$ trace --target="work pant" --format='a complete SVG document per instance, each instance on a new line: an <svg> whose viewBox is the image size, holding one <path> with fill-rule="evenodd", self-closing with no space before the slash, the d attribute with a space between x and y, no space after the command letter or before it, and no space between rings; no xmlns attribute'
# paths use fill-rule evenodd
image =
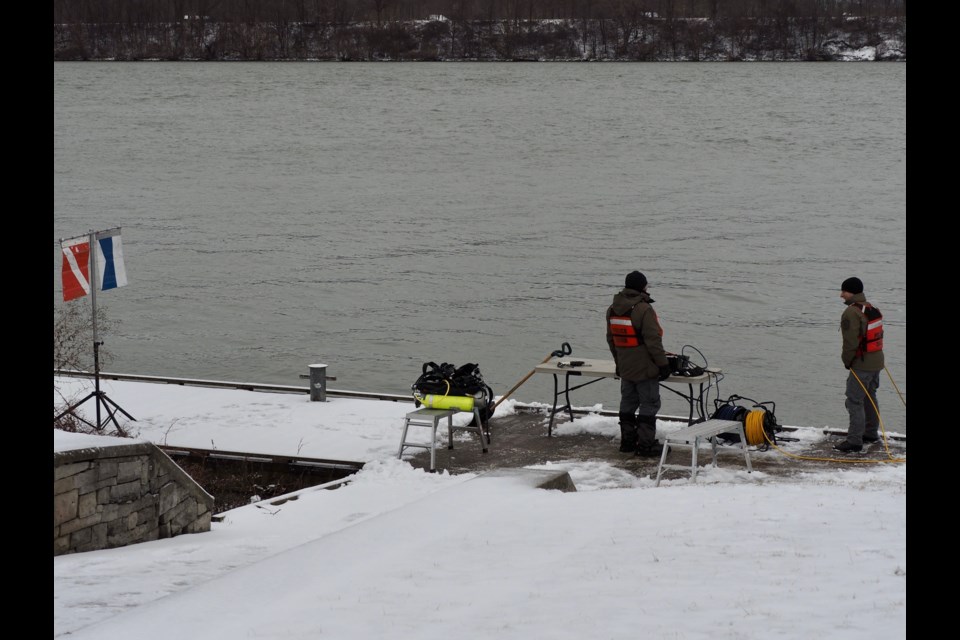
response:
<svg viewBox="0 0 960 640"><path fill-rule="evenodd" d="M853 369L848 376L846 384L846 394L845 406L849 415L849 423L847 435L847 441L854 445L862 445L864 435L872 439L878 437L879 418L875 406L878 407L876 396L879 383L880 371L866 371ZM869 399L863 388L864 386L869 393Z"/></svg>
<svg viewBox="0 0 960 640"><path fill-rule="evenodd" d="M655 379L638 381L631 381L621 378L621 401L619 409L620 414L637 414L638 440L638 447L642 449L653 447L656 443L656 415L661 407L661 403L659 381Z"/></svg>

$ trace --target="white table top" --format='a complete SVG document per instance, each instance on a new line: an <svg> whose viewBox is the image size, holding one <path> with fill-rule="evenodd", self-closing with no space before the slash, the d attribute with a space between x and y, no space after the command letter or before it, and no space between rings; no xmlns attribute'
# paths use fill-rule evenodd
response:
<svg viewBox="0 0 960 640"><path fill-rule="evenodd" d="M534 368L537 373L578 375L596 377L617 378L614 360L591 359L569 356L559 357L554 357ZM723 371L715 367L706 368L705 374L697 376L682 376L672 375L662 382L678 384L697 384L709 381L711 377L715 377ZM581 366L562 366L573 362L583 362Z"/></svg>

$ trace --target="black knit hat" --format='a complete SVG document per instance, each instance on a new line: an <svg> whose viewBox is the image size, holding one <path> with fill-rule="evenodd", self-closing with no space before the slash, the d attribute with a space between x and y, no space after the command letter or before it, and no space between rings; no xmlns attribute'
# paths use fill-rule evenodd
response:
<svg viewBox="0 0 960 640"><path fill-rule="evenodd" d="M647 284L647 278L640 271L634 271L626 276L625 283L625 287L631 289L638 291L642 291Z"/></svg>
<svg viewBox="0 0 960 640"><path fill-rule="evenodd" d="M864 288L862 281L856 277L850 277L843 281L840 290L854 294L858 294L863 292Z"/></svg>

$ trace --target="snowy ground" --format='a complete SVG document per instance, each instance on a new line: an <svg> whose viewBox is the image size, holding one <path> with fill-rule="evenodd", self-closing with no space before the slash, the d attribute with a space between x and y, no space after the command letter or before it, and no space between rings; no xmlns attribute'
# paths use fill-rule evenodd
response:
<svg viewBox="0 0 960 640"><path fill-rule="evenodd" d="M364 469L334 490L315 487L297 492L296 500L259 502L228 512L210 531L126 547L54 557L54 635L80 639L143 638L411 638L684 638L903 638L906 634L906 462L777 477L722 468L705 473L697 484L677 480L654 488L652 478L624 478L624 472L599 462L546 464L569 471L578 492L541 491L507 479L473 474L427 473L395 458L399 423L410 404L359 400L311 403L304 396L110 382L107 394L136 416L140 439L188 446L277 453L298 449L303 456L369 460ZM103 438L54 431L54 450L82 447ZM595 417L578 427L607 429L609 420Z"/></svg>

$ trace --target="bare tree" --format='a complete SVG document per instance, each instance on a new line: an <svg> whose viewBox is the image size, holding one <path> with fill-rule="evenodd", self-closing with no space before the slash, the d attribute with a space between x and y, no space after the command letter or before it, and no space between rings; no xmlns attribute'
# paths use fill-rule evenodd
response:
<svg viewBox="0 0 960 640"><path fill-rule="evenodd" d="M89 371L93 369L94 347L92 314L90 304L86 298L54 306L53 347L54 370L68 370ZM112 432L105 432L102 426L99 431L87 421L79 419L72 412L64 413L67 408L76 402L77 398L69 398L61 390L58 378L54 375L54 428L72 432L129 437L134 436L125 425L117 426ZM113 331L119 325L118 321L110 319L104 306L97 305L97 325L98 339L105 333ZM98 353L101 366L112 359L111 353L101 348Z"/></svg>
<svg viewBox="0 0 960 640"><path fill-rule="evenodd" d="M91 307L88 298L85 298L54 306L53 339L53 361L54 369L93 370L93 332ZM97 321L98 337L115 330L120 322L109 318L106 307L98 303L97 310ZM107 349L99 348L99 356L101 367L112 359L112 355Z"/></svg>

